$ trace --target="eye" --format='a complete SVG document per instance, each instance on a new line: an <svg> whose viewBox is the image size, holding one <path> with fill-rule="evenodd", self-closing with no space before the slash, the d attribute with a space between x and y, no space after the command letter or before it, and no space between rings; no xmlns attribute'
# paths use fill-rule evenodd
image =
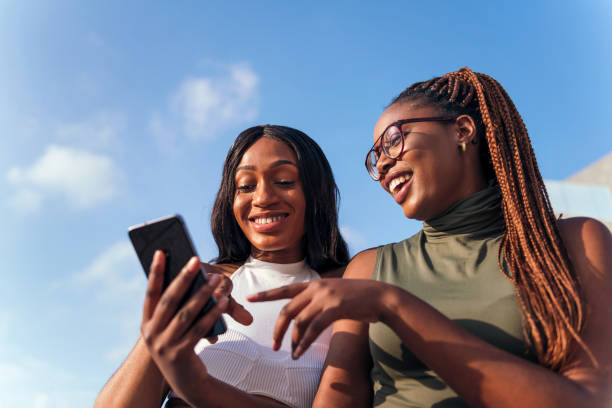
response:
<svg viewBox="0 0 612 408"><path fill-rule="evenodd" d="M279 180L281 181L277 181L276 184L281 186L284 187L289 187L294 185L295 183L295 181L289 180Z"/></svg>
<svg viewBox="0 0 612 408"><path fill-rule="evenodd" d="M396 129L393 130L387 133L383 139L383 143L385 148L392 148L397 146L401 144L402 140L402 135L400 131Z"/></svg>
<svg viewBox="0 0 612 408"><path fill-rule="evenodd" d="M242 185L238 185L236 188L237 191L243 193L251 192L255 189L255 185L249 184L244 184Z"/></svg>

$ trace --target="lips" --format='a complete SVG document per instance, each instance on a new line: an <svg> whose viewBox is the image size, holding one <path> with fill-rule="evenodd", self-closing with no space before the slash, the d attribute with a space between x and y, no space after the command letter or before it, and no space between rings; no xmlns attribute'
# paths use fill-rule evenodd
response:
<svg viewBox="0 0 612 408"><path fill-rule="evenodd" d="M288 213L268 213L264 214L260 214L253 216L249 217L249 221L255 231L262 233L274 233L279 232L283 229L283 225L287 219L289 215Z"/></svg>
<svg viewBox="0 0 612 408"><path fill-rule="evenodd" d="M249 221L253 222L260 225L264 225L280 221L288 216L287 214L279 214L277 215L263 215L252 217L249 218Z"/></svg>
<svg viewBox="0 0 612 408"><path fill-rule="evenodd" d="M389 191L390 191L392 195L396 195L401 189L403 185L411 180L413 175L412 171L407 171L392 176L387 183L387 187Z"/></svg>

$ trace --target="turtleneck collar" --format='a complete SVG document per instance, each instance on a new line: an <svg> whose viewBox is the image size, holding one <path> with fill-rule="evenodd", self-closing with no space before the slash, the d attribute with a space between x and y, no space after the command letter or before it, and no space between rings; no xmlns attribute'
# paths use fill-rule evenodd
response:
<svg viewBox="0 0 612 408"><path fill-rule="evenodd" d="M423 223L423 231L428 241L438 240L455 235L466 235L475 238L483 238L501 234L505 229L505 223L501 209L501 194L497 185L492 185L455 203L438 216L428 220Z"/></svg>

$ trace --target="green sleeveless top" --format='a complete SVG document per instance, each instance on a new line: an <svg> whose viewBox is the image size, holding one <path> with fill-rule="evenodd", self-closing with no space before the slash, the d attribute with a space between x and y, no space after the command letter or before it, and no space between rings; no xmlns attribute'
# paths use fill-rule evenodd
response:
<svg viewBox="0 0 612 408"><path fill-rule="evenodd" d="M491 186L454 204L439 216L424 223L422 230L406 240L378 248L372 279L393 284L402 288L426 302L459 325L476 336L502 349L521 357L531 359L523 338L520 306L516 298L513 283L499 270L498 257L499 245L505 226L501 210L501 197L497 186ZM468 406L436 374L417 359L401 342L398 336L383 323L374 323L369 327L369 342L373 365L371 376L373 382L375 407L424 407L439 408ZM502 269L507 270L502 258Z"/></svg>

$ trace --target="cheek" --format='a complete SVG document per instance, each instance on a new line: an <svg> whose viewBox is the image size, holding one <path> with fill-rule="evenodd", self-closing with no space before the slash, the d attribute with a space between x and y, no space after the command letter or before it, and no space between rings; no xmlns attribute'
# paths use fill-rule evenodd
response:
<svg viewBox="0 0 612 408"><path fill-rule="evenodd" d="M234 202L232 207L233 209L233 213L236 219L239 223L242 223L242 218L247 215L245 213L248 209L247 200L245 200L242 196L241 198L239 194L234 198Z"/></svg>

